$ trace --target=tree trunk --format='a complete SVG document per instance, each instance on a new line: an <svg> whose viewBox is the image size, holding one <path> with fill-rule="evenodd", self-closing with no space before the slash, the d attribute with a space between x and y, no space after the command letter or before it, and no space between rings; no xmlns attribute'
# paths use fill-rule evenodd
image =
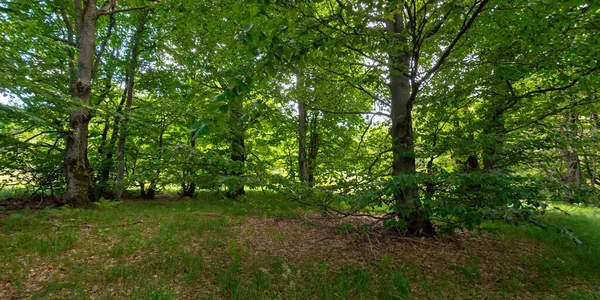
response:
<svg viewBox="0 0 600 300"><path fill-rule="evenodd" d="M596 112L592 112L592 129L591 131L592 139L595 139L596 134L598 126L600 125L598 115ZM593 170L591 178L591 187L594 188L595 186L597 175L597 160L594 156L593 161Z"/></svg>
<svg viewBox="0 0 600 300"><path fill-rule="evenodd" d="M309 175L307 163L308 163L307 158L307 115L305 105L303 101L298 101L299 123L299 127L298 131L299 135L299 149L298 156L299 170L300 182L309 182Z"/></svg>
<svg viewBox="0 0 600 300"><path fill-rule="evenodd" d="M569 185L573 185L578 186L581 184L582 175L581 174L580 162L576 147L572 146L574 141L578 135L578 131L577 127L578 117L577 113L572 113L567 119L567 133L569 141L568 143L569 145L563 150L563 154L565 159L566 173L566 181ZM574 198L571 194L566 198L569 203L574 203Z"/></svg>
<svg viewBox="0 0 600 300"><path fill-rule="evenodd" d="M102 146L99 150L99 153L103 155L103 159L100 174L99 185L103 187L102 193L105 198L115 198L116 196L114 187L111 183L109 188L110 173L114 164L113 155L114 157L115 148L119 135L121 113L126 100L127 90L124 90L123 95L116 111L116 114L113 121L111 134L108 142L103 142ZM125 78L129 78L127 74ZM109 126L109 122L107 122L107 126Z"/></svg>
<svg viewBox="0 0 600 300"><path fill-rule="evenodd" d="M149 199L154 199L156 194L156 185L160 175L162 166L162 157L164 141L164 134L167 129L165 122L166 116L162 116L160 123L160 130L158 147L159 151L158 158L157 156L158 165L155 172L156 176L150 180L150 185L146 194L142 194L142 198Z"/></svg>
<svg viewBox="0 0 600 300"><path fill-rule="evenodd" d="M88 159L88 128L91 117L88 108L79 108L71 112L69 122L69 133L66 138L65 161L66 190L65 197L66 203L72 207L87 207L95 200L92 179L92 172ZM92 71L93 59L95 51L95 28L98 15L95 0L83 1L83 8L76 21L76 29L78 50L77 65L77 77L73 91L73 96L79 99L84 106L90 105Z"/></svg>
<svg viewBox="0 0 600 300"><path fill-rule="evenodd" d="M108 183L110 175L110 171L112 168L112 154L114 145L116 140L115 135L116 126L113 127L110 139L108 139L108 135L111 126L110 117L106 116L105 125L102 133L100 146L98 148L98 153L103 157L100 174L98 179L97 190L98 196L108 199L114 198L114 192L112 189L112 185ZM112 85L113 72L111 71L107 77L104 89L101 94L99 102L101 102L110 92ZM120 104L117 109L117 115L122 108L124 101L124 96ZM118 120L115 116L114 125L118 124Z"/></svg>
<svg viewBox="0 0 600 300"><path fill-rule="evenodd" d="M97 180L96 191L97 189L98 196L106 199L110 199L114 196L110 191L111 188L108 183L108 180L110 172L110 168L106 159L107 153L108 139L108 135L111 124L110 117L107 116L104 123L104 128L101 137L101 143L98 149L98 154L102 155L103 159L100 168L101 168L100 175Z"/></svg>
<svg viewBox="0 0 600 300"><path fill-rule="evenodd" d="M195 192L196 188L196 184L192 182L187 186L185 186L185 187L182 194L183 197L194 197Z"/></svg>
<svg viewBox="0 0 600 300"><path fill-rule="evenodd" d="M147 12L144 12L138 24L134 35L132 38L132 42L129 66L128 71L128 79L126 89L126 93L125 114L127 114L131 109L133 98L133 92L135 81L135 74L137 69L138 57L141 51L141 47L140 46L143 35L145 25L147 18ZM117 200L121 198L123 193L124 185L125 162L124 160L127 135L126 129L127 123L127 115L120 121L120 132L117 150L117 157L118 163L117 167L116 188L116 194Z"/></svg>
<svg viewBox="0 0 600 300"><path fill-rule="evenodd" d="M319 134L317 128L318 122L318 118L316 114L314 114L311 119L310 126L310 140L309 147L307 172L308 174L308 182L309 186L313 187L315 178L316 162L319 149Z"/></svg>
<svg viewBox="0 0 600 300"><path fill-rule="evenodd" d="M140 195L143 199L144 198L146 194L145 190L145 186L144 182L140 182L139 184L140 188Z"/></svg>
<svg viewBox="0 0 600 300"><path fill-rule="evenodd" d="M127 137L126 130L127 121L127 117L123 117L123 119L118 123L119 129L117 130L119 134L117 150L117 169L115 189L117 199L121 199L124 187L124 182L123 184L125 169L124 155L125 153L125 145ZM125 108L125 113L129 112L131 108L132 102L132 90L134 82L134 75L130 73L126 89L127 94Z"/></svg>
<svg viewBox="0 0 600 300"><path fill-rule="evenodd" d="M194 173L193 169L186 166L185 166L183 171L184 179L182 185L182 197L193 197L195 193L196 187L195 176L190 175ZM193 137L193 132L190 138L190 145L192 149L195 149L196 143L195 144L195 140ZM189 182L186 182L185 178L186 174L189 174L191 178Z"/></svg>
<svg viewBox="0 0 600 300"><path fill-rule="evenodd" d="M391 93L391 100L392 126L391 131L393 159L393 174L396 176L414 173L416 169L414 150L412 115L412 105L410 78L408 74L410 67L410 58L407 41L404 36L408 35L406 23L402 14L394 14L394 20L386 20L386 29L393 40L390 48L394 49L389 54L390 59L389 82ZM400 212L407 211L405 232L413 235L427 235L434 234L434 230L430 221L415 201L417 196L417 186L401 186L395 193L396 210Z"/></svg>
<svg viewBox="0 0 600 300"><path fill-rule="evenodd" d="M230 189L227 193L227 198L235 198L245 194L244 184L241 177L244 175L244 167L246 158L245 151L245 130L243 124L240 124L240 120L242 115L242 98L238 96L231 100L230 113L230 128L231 144L230 148L231 154L231 159L234 165L230 174L238 177L239 179Z"/></svg>

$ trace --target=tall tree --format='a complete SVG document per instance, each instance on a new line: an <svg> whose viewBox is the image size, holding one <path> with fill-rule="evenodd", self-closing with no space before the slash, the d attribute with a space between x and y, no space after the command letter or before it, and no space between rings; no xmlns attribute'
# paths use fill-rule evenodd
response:
<svg viewBox="0 0 600 300"><path fill-rule="evenodd" d="M579 128L578 130L579 120L577 112L571 112L567 117L565 128L565 130L567 133L568 141L566 146L563 150L563 152L566 170L566 182L570 185L575 186L579 186L582 182L582 178L580 162L579 156L576 148L573 144L578 136ZM575 201L570 195L567 199L569 203L573 203Z"/></svg>
<svg viewBox="0 0 600 300"><path fill-rule="evenodd" d="M303 99L297 99L298 119L298 147L299 145L298 154L299 178L301 182L309 182L309 171L308 167L307 146L307 113L306 106ZM303 88L302 79L302 75L298 74L297 77L297 88Z"/></svg>
<svg viewBox="0 0 600 300"><path fill-rule="evenodd" d="M242 119L243 113L243 104L241 94L232 96L229 104L230 120L229 124L230 144L229 152L230 152L232 164L227 173L234 177L230 188L227 193L227 197L234 198L245 194L244 180L243 177L245 172L246 154L245 138L246 133L246 129Z"/></svg>
<svg viewBox="0 0 600 300"><path fill-rule="evenodd" d="M124 187L123 183L125 172L125 150L127 134L127 114L131 109L133 101L134 89L139 56L142 50L142 45L145 28L148 16L148 11L144 11L140 16L130 43L131 44L130 55L128 60L127 73L127 81L124 93L126 94L125 109L125 117L118 123L119 129L119 136L117 150L117 159L118 163L117 167L116 184L116 196L119 200L122 195Z"/></svg>
<svg viewBox="0 0 600 300"><path fill-rule="evenodd" d="M96 0L74 0L75 14L75 31L77 39L77 77L73 87L73 96L81 101L82 107L71 112L69 119L69 132L66 138L65 161L66 189L65 198L67 203L74 207L86 207L95 199L92 172L88 158L88 128L91 118L89 107L92 88L92 78L94 67L94 56L96 52L95 44L96 40L96 25L99 17L106 15L111 15L120 11L114 9L119 0L113 0L99 8ZM144 9L147 7L137 7L125 10ZM100 56L95 58L99 60Z"/></svg>

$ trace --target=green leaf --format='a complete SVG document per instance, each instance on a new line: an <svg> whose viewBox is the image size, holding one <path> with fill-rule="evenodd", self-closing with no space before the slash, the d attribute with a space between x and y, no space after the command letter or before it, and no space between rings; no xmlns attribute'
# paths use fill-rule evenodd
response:
<svg viewBox="0 0 600 300"><path fill-rule="evenodd" d="M208 101L208 103L221 102L226 101L228 97L228 92L224 92L212 98Z"/></svg>
<svg viewBox="0 0 600 300"><path fill-rule="evenodd" d="M195 132L192 138L194 140L201 136L206 135L209 133L209 127L207 122L203 122L192 127Z"/></svg>
<svg viewBox="0 0 600 300"><path fill-rule="evenodd" d="M227 113L229 110L229 104L224 104L220 106L219 107L219 111L221 111L223 113Z"/></svg>

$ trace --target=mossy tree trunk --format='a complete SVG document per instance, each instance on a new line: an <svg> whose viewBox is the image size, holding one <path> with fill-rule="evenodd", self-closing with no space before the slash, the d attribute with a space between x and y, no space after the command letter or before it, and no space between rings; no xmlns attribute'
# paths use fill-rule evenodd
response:
<svg viewBox="0 0 600 300"><path fill-rule="evenodd" d="M92 181L92 172L88 159L88 128L91 117L88 107L90 103L93 60L95 52L95 33L98 11L95 0L81 2L74 1L78 12L75 27L78 48L77 63L77 75L73 89L73 96L81 101L82 107L74 109L70 114L69 123L69 132L66 137L65 162L66 191L65 197L66 203L72 207L88 207L95 197Z"/></svg>

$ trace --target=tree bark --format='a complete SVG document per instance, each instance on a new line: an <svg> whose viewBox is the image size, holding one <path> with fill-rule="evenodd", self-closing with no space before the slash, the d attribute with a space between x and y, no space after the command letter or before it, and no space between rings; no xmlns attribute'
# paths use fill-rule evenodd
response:
<svg viewBox="0 0 600 300"><path fill-rule="evenodd" d="M95 199L92 181L92 171L88 159L88 128L91 117L88 108L78 108L70 113L69 124L69 132L66 137L65 162L66 191L65 196L66 203L72 207L88 207ZM92 66L95 49L95 30L98 13L95 0L81 2L75 1L76 6L84 4L76 21L76 30L78 50L77 65L77 76L73 90L73 96L79 99L84 106L90 105L92 70Z"/></svg>
<svg viewBox="0 0 600 300"><path fill-rule="evenodd" d="M298 100L299 124L298 132L299 134L299 149L298 156L299 172L300 182L309 182L309 175L307 163L308 163L307 158L307 117L306 108L304 102Z"/></svg>
<svg viewBox="0 0 600 300"><path fill-rule="evenodd" d="M408 34L410 24L404 18L402 14L395 14L393 20L386 21L386 30L393 40L390 46L392 50L388 53L390 58L389 85L391 92L391 102L392 124L391 131L393 159L393 172L394 176L404 175L416 172L413 135L411 85L409 73L411 59L408 49L408 42L404 36ZM409 211L405 218L406 224L406 233L413 235L427 235L434 234L434 230L430 221L419 207L415 201L418 195L416 186L403 186L398 188L394 196L397 211Z"/></svg>
<svg viewBox="0 0 600 300"><path fill-rule="evenodd" d="M311 119L310 126L310 133L307 170L308 176L308 182L309 186L313 187L314 186L316 166L316 162L319 150L319 135L317 125L318 127L318 116L315 114L313 114Z"/></svg>
<svg viewBox="0 0 600 300"><path fill-rule="evenodd" d="M596 112L592 112L592 127L591 134L593 139L595 139L596 134L598 126L600 125L598 115ZM593 170L591 178L591 187L595 189L595 185L597 176L597 160L594 156L593 161Z"/></svg>
<svg viewBox="0 0 600 300"><path fill-rule="evenodd" d="M156 194L156 185L161 173L163 153L164 141L164 135L166 131L168 126L166 123L166 116L162 116L160 123L160 130L158 142L158 150L159 150L157 159L158 165L155 171L155 177L150 180L150 184L147 192L141 194L142 198L147 199L154 199Z"/></svg>
<svg viewBox="0 0 600 300"><path fill-rule="evenodd" d="M135 74L137 69L138 57L141 51L141 43L143 36L145 24L147 20L147 12L144 12L141 17L138 24L134 35L132 39L129 65L128 70L128 79L126 87L126 91L125 114L127 114L131 109L133 98L133 92L135 81ZM116 186L115 190L117 199L121 198L123 193L124 185L125 162L124 160L127 135L126 129L127 125L127 117L125 116L120 123L119 137L117 151L117 161L118 159L116 182Z"/></svg>
<svg viewBox="0 0 600 300"><path fill-rule="evenodd" d="M578 115L574 111L567 119L567 133L569 141L569 145L563 149L563 154L565 159L566 173L566 182L570 185L580 186L582 177L579 158L578 153L576 147L572 144L578 135L577 122L578 124ZM571 194L567 198L568 203L573 203L575 199Z"/></svg>
<svg viewBox="0 0 600 300"><path fill-rule="evenodd" d="M230 148L231 154L231 159L233 163L232 171L229 173L232 175L237 176L240 180L233 185L227 193L227 198L235 198L245 194L245 188L241 178L244 174L244 170L246 157L245 150L245 131L244 127L240 122L242 114L242 98L239 95L230 101L230 128L231 144Z"/></svg>
<svg viewBox="0 0 600 300"><path fill-rule="evenodd" d="M182 197L193 197L195 193L196 187L195 176L193 176L194 170L186 166L184 166L183 175L184 175L184 179L182 185ZM193 137L193 132L190 138L190 145L192 149L195 149L196 143L194 138ZM185 177L188 174L190 174L191 180L188 182L186 182Z"/></svg>
<svg viewBox="0 0 600 300"><path fill-rule="evenodd" d="M88 134L91 117L88 107L90 103L92 78L100 62L102 51L96 57L98 63L94 64L96 29L96 24L99 16L108 14L112 15L115 11L108 12L113 10L118 1L113 1L99 9L96 0L73 0L76 18L74 31L65 8L61 10L61 15L67 28L68 42L72 44L72 33L75 32L77 42L76 44L78 52L76 79L73 64L75 54L72 50L68 50L71 87L73 96L81 101L83 107L72 111L69 118L69 132L66 136L66 143L64 159L64 164L66 183L66 190L65 197L66 203L73 207L87 207L95 198L92 171L88 158ZM111 22L108 37L115 22ZM132 9L145 9L145 6Z"/></svg>

